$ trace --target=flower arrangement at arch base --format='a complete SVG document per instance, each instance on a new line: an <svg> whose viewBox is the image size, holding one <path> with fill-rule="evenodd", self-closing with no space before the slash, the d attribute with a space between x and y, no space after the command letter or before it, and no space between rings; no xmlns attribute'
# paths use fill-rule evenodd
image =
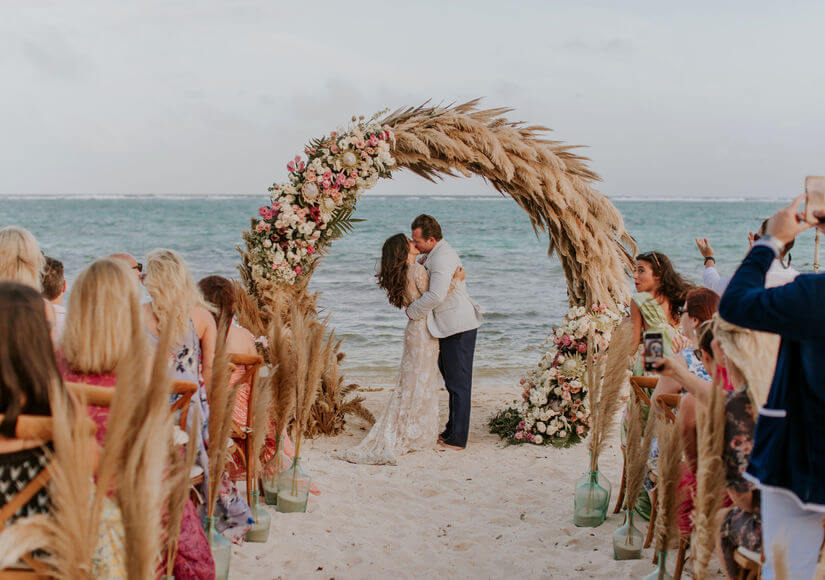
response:
<svg viewBox="0 0 825 580"><path fill-rule="evenodd" d="M502 411L490 420L490 430L513 444L528 443L566 447L579 443L586 437L590 429L592 416L588 394L587 364L588 338L593 337L593 351L600 354L607 352L613 330L622 318L621 314L596 305L589 309L582 306L572 306L559 326L555 327L547 342L549 348L536 367L529 371L520 382L523 388L522 401L511 407Z"/></svg>

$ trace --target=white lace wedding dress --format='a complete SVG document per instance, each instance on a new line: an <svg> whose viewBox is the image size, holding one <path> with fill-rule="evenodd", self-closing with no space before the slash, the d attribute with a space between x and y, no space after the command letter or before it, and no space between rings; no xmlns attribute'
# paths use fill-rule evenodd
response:
<svg viewBox="0 0 825 580"><path fill-rule="evenodd" d="M395 465L402 454L413 450L431 447L436 443L438 430L438 394L441 378L438 368L439 343L429 332L425 320L409 320L405 329L404 345L397 385L386 407L365 438L359 445L344 452L342 458L352 463L371 464L388 464ZM416 263L409 266L407 276L407 297L409 303L419 298L429 288L429 277L424 267Z"/></svg>

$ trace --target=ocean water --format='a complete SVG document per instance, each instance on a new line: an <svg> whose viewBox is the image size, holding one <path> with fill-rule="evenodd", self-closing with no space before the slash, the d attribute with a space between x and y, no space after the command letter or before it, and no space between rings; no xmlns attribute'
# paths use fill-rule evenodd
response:
<svg viewBox="0 0 825 580"><path fill-rule="evenodd" d="M546 336L567 310L566 285L559 262L547 256L547 238L534 235L526 215L512 200L500 197L406 197L367 195L360 201L355 217L364 219L348 237L338 240L313 277L310 288L322 292L320 302L340 337L344 338L345 368L349 377L363 384L384 385L392 382L400 359L405 315L388 304L374 277L384 239L397 232L409 233L409 224L418 213L430 213L440 221L447 240L458 251L466 268L469 292L485 311L485 322L479 331L475 367L476 381L491 382L513 389L526 368L536 364L541 355ZM211 273L235 277L239 256L234 248L242 243L240 234L266 197L193 197L167 198L137 197L42 197L30 198L0 197L0 226L17 224L34 232L45 252L63 261L69 283L85 264L98 257L123 250L142 258L151 248L168 247L183 253L197 279ZM669 255L683 274L700 283L703 264L692 239L697 236L708 237L717 253L720 273L730 275L747 250L747 233L784 204L782 200L774 202L746 200L728 202L616 200L629 232L637 239L640 251L656 249ZM792 254L795 267L810 271L813 255L813 233L802 234Z"/></svg>

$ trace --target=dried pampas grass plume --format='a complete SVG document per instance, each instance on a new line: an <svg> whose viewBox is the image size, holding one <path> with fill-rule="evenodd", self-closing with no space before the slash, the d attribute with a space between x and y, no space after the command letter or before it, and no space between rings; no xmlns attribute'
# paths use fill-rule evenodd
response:
<svg viewBox="0 0 825 580"><path fill-rule="evenodd" d="M664 552L668 550L676 522L676 513L679 497L678 486L681 474L680 467L682 452L682 440L678 423L659 423L659 450L657 491L658 501L658 512L655 524L654 535L657 552Z"/></svg>
<svg viewBox="0 0 825 580"><path fill-rule="evenodd" d="M296 351L292 342L292 333L279 317L272 320L268 334L268 352L269 360L278 362L276 367L271 367L265 387L270 393L271 407L271 422L276 436L281 436L294 416L296 396L294 384L297 379L297 364Z"/></svg>
<svg viewBox="0 0 825 580"><path fill-rule="evenodd" d="M208 463L207 494L208 498L207 513L209 519L213 517L219 491L229 449L227 443L231 432L233 411L237 386L229 384L230 373L229 364L229 358L226 347L227 331L231 320L223 316L218 325L218 337L211 379L207 389L207 396L210 414L208 421L209 444L207 448Z"/></svg>
<svg viewBox="0 0 825 580"><path fill-rule="evenodd" d="M725 425L725 396L721 386L713 382L706 407L697 407L697 447L698 451L697 470L697 484L694 502L693 530L693 552L694 558L693 573L700 580L708 576L708 567L715 548L718 530L714 519L721 504L725 487L725 470L723 456Z"/></svg>
<svg viewBox="0 0 825 580"><path fill-rule="evenodd" d="M199 410L196 405L192 414L189 426L187 430L188 440L183 454L178 446L173 443L170 447L169 474L164 482L167 489L166 538L165 537L166 574L167 578L171 578L178 549L178 542L185 505L189 498L191 484L190 475L195 461L197 449L197 430L200 426Z"/></svg>
<svg viewBox="0 0 825 580"><path fill-rule="evenodd" d="M598 383L598 400L591 400L592 428L590 443L591 459L591 471L595 471L598 458L608 440L615 423L616 415L626 399L624 395L630 374L629 367L630 358L635 349L632 343L632 326L628 323L622 323L613 330L609 347L606 354L599 357L605 360L600 364L589 364L587 369L590 384ZM588 350L595 337L592 333L588 340ZM603 375L601 376L600 369L604 369Z"/></svg>
<svg viewBox="0 0 825 580"><path fill-rule="evenodd" d="M253 474L252 480L257 488L258 482L257 474L261 473L261 458L268 430L272 395L272 391L266 387L260 379L255 385L251 385L250 396L254 397L251 416L249 420L252 427L251 440L251 454L247 468Z"/></svg>
<svg viewBox="0 0 825 580"><path fill-rule="evenodd" d="M657 417L656 413L650 413L646 426L643 421L641 403L635 395L631 395L627 422L628 428L626 442L626 475L624 505L627 510L634 510L641 491L645 475L647 471L646 467L653 435L657 428Z"/></svg>

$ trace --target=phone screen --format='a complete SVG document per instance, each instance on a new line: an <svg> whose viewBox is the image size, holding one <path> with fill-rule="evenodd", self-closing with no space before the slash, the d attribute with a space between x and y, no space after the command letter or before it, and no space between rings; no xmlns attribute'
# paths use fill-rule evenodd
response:
<svg viewBox="0 0 825 580"><path fill-rule="evenodd" d="M813 212L818 210L825 212L825 177L819 176L807 176L805 182L805 188L806 208L805 219L810 223L820 223L825 222L825 218L819 219L814 216Z"/></svg>
<svg viewBox="0 0 825 580"><path fill-rule="evenodd" d="M654 371L658 365L663 359L664 353L663 333L654 331L649 331L644 333L644 349L643 353L644 361L644 367L646 371Z"/></svg>

